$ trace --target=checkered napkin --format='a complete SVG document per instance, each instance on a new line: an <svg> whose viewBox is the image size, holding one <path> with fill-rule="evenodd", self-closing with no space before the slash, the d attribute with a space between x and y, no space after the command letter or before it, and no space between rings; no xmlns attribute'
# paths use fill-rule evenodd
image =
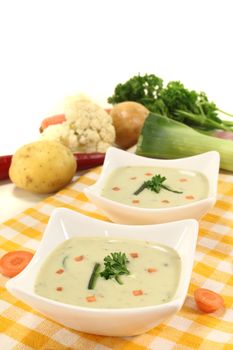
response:
<svg viewBox="0 0 233 350"><path fill-rule="evenodd" d="M191 349L208 350L233 350L233 278L232 274L233 242L233 175L219 174L218 200L215 206L200 222L200 229L192 276L187 297L181 311L159 326L142 335L131 337L108 337L85 334L62 326L55 322L46 318L8 293L5 288L7 278L0 276L0 350L63 350L67 349L88 350L143 350L147 349L166 350L187 350ZM108 220L100 214L95 206L89 202L83 193L83 188L94 183L99 175L101 168L97 168L84 175L75 182L66 188L13 218L0 225L0 256L8 251L20 249L27 249L35 251L38 246L49 218L54 208L61 207L66 207L101 220ZM225 303L225 309L211 314L204 314L198 311L194 303L193 292L197 287L202 287L212 289L223 296Z"/></svg>

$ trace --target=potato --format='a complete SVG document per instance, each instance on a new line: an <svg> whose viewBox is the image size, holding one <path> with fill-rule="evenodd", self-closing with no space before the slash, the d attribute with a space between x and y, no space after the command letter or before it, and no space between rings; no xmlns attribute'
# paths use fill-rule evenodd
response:
<svg viewBox="0 0 233 350"><path fill-rule="evenodd" d="M44 141L37 141L23 146L19 149L16 152L13 156L9 172L9 176L11 180L17 187L36 193L51 193L57 191L70 182L76 171L77 164L72 152L62 144L54 141L42 140Z"/></svg>
<svg viewBox="0 0 233 350"><path fill-rule="evenodd" d="M149 113L149 110L139 103L135 102L128 101L126 102L122 102L115 105L111 110L110 114L112 118L116 133L116 139L115 141L118 146L123 149L126 149L136 144L138 140L142 127L146 118Z"/></svg>

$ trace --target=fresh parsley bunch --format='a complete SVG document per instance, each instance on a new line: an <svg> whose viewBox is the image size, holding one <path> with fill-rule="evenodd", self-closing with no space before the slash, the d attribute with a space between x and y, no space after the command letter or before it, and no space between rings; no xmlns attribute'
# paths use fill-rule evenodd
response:
<svg viewBox="0 0 233 350"><path fill-rule="evenodd" d="M197 91L187 89L180 81L171 81L164 87L162 79L152 74L146 74L142 76L138 74L124 83L120 83L115 87L114 94L107 99L109 103L114 104L126 101L134 101L142 104L152 112L165 116L196 128L202 129L203 131L207 131L215 129L219 129L227 131L233 131L233 123L230 121L223 120L218 116L220 112L229 116L233 116L232 114L223 111L218 108L215 103L209 101L207 95L203 92L195 92Z"/></svg>

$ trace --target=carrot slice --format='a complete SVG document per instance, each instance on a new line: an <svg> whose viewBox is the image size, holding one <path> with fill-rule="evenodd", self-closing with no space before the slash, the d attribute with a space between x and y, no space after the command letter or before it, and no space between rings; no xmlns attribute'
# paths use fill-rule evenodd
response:
<svg viewBox="0 0 233 350"><path fill-rule="evenodd" d="M78 262L79 262L83 260L84 258L84 256L82 255L78 256L77 256L73 259Z"/></svg>
<svg viewBox="0 0 233 350"><path fill-rule="evenodd" d="M131 254L130 252L130 256L133 258L138 258L139 256L140 255L136 252L132 252Z"/></svg>
<svg viewBox="0 0 233 350"><path fill-rule="evenodd" d="M56 290L58 291L62 291L63 289L63 287L57 287Z"/></svg>
<svg viewBox="0 0 233 350"><path fill-rule="evenodd" d="M157 271L157 269L152 267L151 267L146 270L150 273L158 272Z"/></svg>
<svg viewBox="0 0 233 350"><path fill-rule="evenodd" d="M5 276L9 277L13 277L20 273L28 264L34 255L30 252L26 251L11 251L2 256L0 260L0 272Z"/></svg>
<svg viewBox="0 0 233 350"><path fill-rule="evenodd" d="M192 195L188 195L184 198L189 199L194 199L194 196Z"/></svg>
<svg viewBox="0 0 233 350"><path fill-rule="evenodd" d="M42 131L48 127L48 126L53 125L59 124L65 121L66 120L65 115L66 114L60 114L56 115L53 116L49 117L48 117L43 120L42 120L40 128L40 132L44 132Z"/></svg>
<svg viewBox="0 0 233 350"><path fill-rule="evenodd" d="M132 292L134 296L138 296L143 295L143 291L141 290L133 290Z"/></svg>
<svg viewBox="0 0 233 350"><path fill-rule="evenodd" d="M95 302L96 301L96 297L93 295L91 296L87 296L86 298L87 302Z"/></svg>
<svg viewBox="0 0 233 350"><path fill-rule="evenodd" d="M116 186L111 189L114 191L120 191L120 188Z"/></svg>
<svg viewBox="0 0 233 350"><path fill-rule="evenodd" d="M222 297L218 294L210 290L202 288L198 288L194 293L194 297L197 307L202 311L206 313L210 313L215 311L217 310L224 305L224 301Z"/></svg>

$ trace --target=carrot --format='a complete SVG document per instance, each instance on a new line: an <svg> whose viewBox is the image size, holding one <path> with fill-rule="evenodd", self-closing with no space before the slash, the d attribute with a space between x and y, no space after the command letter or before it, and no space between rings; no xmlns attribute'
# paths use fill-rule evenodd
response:
<svg viewBox="0 0 233 350"><path fill-rule="evenodd" d="M42 132L48 127L48 126L53 125L59 124L65 121L66 120L65 115L66 114L56 114L58 115L51 116L46 118L42 120L41 125L39 131Z"/></svg>
<svg viewBox="0 0 233 350"><path fill-rule="evenodd" d="M41 125L39 129L40 132L42 133L48 126L53 125L59 124L64 122L65 120L66 122L66 118L64 113L59 114L55 115L46 118L42 120ZM105 111L109 114L111 112L111 108L106 108Z"/></svg>
<svg viewBox="0 0 233 350"><path fill-rule="evenodd" d="M133 290L133 292L132 292L134 296L138 296L143 295L143 291L141 290Z"/></svg>
<svg viewBox="0 0 233 350"><path fill-rule="evenodd" d="M113 108L106 108L104 109L109 115L110 113L112 109Z"/></svg>
<svg viewBox="0 0 233 350"><path fill-rule="evenodd" d="M222 297L218 294L210 290L202 288L198 288L194 293L194 297L197 307L202 311L206 313L210 313L215 311L222 307L224 305L224 301Z"/></svg>
<svg viewBox="0 0 233 350"><path fill-rule="evenodd" d="M78 256L77 256L73 259L78 262L79 262L83 260L84 258L84 256L82 255Z"/></svg>
<svg viewBox="0 0 233 350"><path fill-rule="evenodd" d="M13 277L20 273L28 264L34 255L30 252L26 251L11 251L2 256L0 260L0 272L5 276L9 277Z"/></svg>
<svg viewBox="0 0 233 350"><path fill-rule="evenodd" d="M113 187L112 190L115 191L120 191L120 188L118 187Z"/></svg>
<svg viewBox="0 0 233 350"><path fill-rule="evenodd" d="M133 258L138 258L139 256L140 255L136 252L132 252L131 254L130 252L130 256Z"/></svg>
<svg viewBox="0 0 233 350"><path fill-rule="evenodd" d="M63 287L57 287L56 290L58 291L62 291L63 289Z"/></svg>
<svg viewBox="0 0 233 350"><path fill-rule="evenodd" d="M188 195L184 198L189 199L194 199L194 196L192 195Z"/></svg>
<svg viewBox="0 0 233 350"><path fill-rule="evenodd" d="M86 300L89 302L95 302L96 301L96 297L93 295L91 296L86 297Z"/></svg>
<svg viewBox="0 0 233 350"><path fill-rule="evenodd" d="M157 271L157 269L152 267L151 267L146 270L150 273L158 272Z"/></svg>

